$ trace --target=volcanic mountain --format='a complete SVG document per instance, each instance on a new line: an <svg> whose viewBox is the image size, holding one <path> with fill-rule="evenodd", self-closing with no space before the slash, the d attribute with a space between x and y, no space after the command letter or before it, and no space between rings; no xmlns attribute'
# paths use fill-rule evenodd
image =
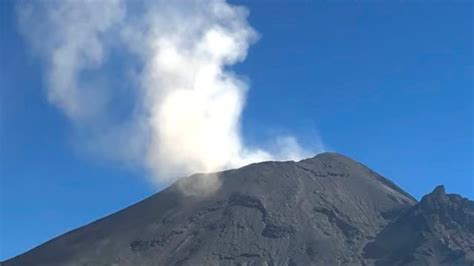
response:
<svg viewBox="0 0 474 266"><path fill-rule="evenodd" d="M184 265L474 265L474 202L457 195L446 194L443 187L438 187L419 202L393 183L365 166L337 153L323 153L312 158L296 162L263 162L214 174L220 185L217 190L207 193L182 193L189 187L205 182L211 176L200 173L180 180L166 189L134 205L109 216L55 238L25 253L1 263L6 266L15 265Z"/></svg>

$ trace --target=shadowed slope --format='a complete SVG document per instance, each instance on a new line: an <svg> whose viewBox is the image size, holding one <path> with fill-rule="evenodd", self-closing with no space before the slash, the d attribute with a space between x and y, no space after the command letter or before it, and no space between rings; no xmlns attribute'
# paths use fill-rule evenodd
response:
<svg viewBox="0 0 474 266"><path fill-rule="evenodd" d="M403 215L395 222L387 226L377 237L374 242L366 246L364 257L376 259L376 265L474 265L474 202L454 194L446 195L443 186L438 186L432 193L425 196L418 204Z"/></svg>

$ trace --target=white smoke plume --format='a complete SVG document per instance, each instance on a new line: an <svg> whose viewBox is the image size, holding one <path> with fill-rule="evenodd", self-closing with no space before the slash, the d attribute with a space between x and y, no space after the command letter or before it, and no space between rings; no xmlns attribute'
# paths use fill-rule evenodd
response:
<svg viewBox="0 0 474 266"><path fill-rule="evenodd" d="M209 172L241 166L256 161L297 159L307 156L308 152L301 148L293 137L278 137L276 143L279 151L271 153L262 149L247 146L241 136L240 121L246 98L247 84L230 70L231 66L245 59L250 45L257 40L257 34L247 21L248 12L245 8L231 5L222 0L166 1L136 1L124 2L120 0L86 1L67 0L65 1L23 2L18 5L19 24L22 33L41 57L46 67L46 83L50 102L60 108L78 128L86 129L88 141L107 155L138 162L151 172L157 182L167 181L196 172ZM111 122L114 102L118 94L110 85L115 78L134 85L132 104L125 121ZM114 59L111 51L117 49L132 55L126 58L140 67L130 67L130 75L110 78L111 66L107 62Z"/></svg>
<svg viewBox="0 0 474 266"><path fill-rule="evenodd" d="M18 6L19 18L21 30L31 43L33 48L41 55L46 65L46 81L48 89L48 99L66 113L71 119L79 120L89 116L93 116L102 111L103 105L102 89L80 76L84 70L98 70L103 63L107 52L104 38L107 33L123 19L125 9L120 1L95 1L85 2L69 0L66 1L48 1L24 2Z"/></svg>

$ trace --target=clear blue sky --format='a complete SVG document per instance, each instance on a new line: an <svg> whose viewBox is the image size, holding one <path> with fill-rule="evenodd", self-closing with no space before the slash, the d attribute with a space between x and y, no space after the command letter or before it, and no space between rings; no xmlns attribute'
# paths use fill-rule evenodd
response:
<svg viewBox="0 0 474 266"><path fill-rule="evenodd" d="M254 143L263 142L271 130L294 134L307 143L311 143L314 132L319 132L328 149L342 153L362 162L394 181L418 199L439 184L444 184L448 192L474 198L473 170L473 79L474 75L473 40L473 3L468 1L420 1L416 4L400 3L345 3L331 4L327 1L308 1L293 5L282 1L244 1L250 12L249 22L262 36L251 48L246 61L234 67L234 71L248 77L251 87L243 117L243 134ZM74 149L71 125L56 108L48 103L42 78L42 65L31 54L17 30L14 7L11 1L0 1L0 133L1 217L0 260L19 254L51 238L127 206L157 191L142 175L140 171L84 157Z"/></svg>

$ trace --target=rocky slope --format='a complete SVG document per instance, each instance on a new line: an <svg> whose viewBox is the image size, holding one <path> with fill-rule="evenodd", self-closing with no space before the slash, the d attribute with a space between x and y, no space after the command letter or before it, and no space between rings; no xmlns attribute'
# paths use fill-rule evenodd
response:
<svg viewBox="0 0 474 266"><path fill-rule="evenodd" d="M211 193L183 193L183 189L207 182L210 177L205 175L195 175L177 182L165 190L121 211L54 239L26 253L2 263L2 265L237 265L474 265L474 203L457 195L446 195L442 187L437 188L418 203L415 199L391 182L363 165L336 153L325 153L312 158L297 162L264 162L217 174L220 188Z"/></svg>
<svg viewBox="0 0 474 266"><path fill-rule="evenodd" d="M374 242L367 245L364 250L364 257L376 259L376 265L474 265L474 203L457 195L445 195L444 187L439 186L430 194L426 196L415 206L405 213L402 213L398 219L384 228L377 236Z"/></svg>

